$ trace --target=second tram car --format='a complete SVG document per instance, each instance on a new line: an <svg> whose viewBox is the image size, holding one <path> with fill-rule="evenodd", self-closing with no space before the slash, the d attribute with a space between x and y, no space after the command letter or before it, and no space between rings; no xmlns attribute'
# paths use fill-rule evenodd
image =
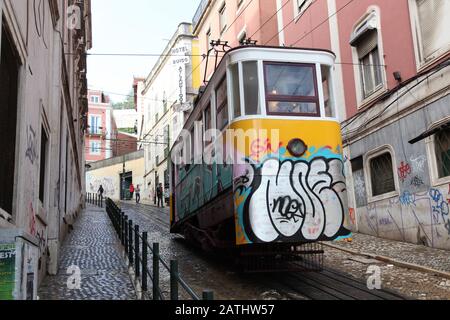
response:
<svg viewBox="0 0 450 320"><path fill-rule="evenodd" d="M238 254L247 271L261 271L286 268L286 263L308 269L320 267L323 252L320 243L350 236L346 183L344 173L343 149L340 126L336 113L334 80L332 70L335 60L334 54L326 50L249 46L232 49L226 53L207 85L197 99L193 110L186 123L182 134L173 149L171 171L171 232L179 233L201 245L206 250L231 249Z"/></svg>

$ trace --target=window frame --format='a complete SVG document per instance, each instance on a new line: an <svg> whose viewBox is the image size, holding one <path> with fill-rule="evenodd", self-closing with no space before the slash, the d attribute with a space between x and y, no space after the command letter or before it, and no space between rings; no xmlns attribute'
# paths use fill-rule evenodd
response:
<svg viewBox="0 0 450 320"><path fill-rule="evenodd" d="M368 204L380 201L397 197L400 195L400 187L398 175L396 171L396 165L397 163L394 150L391 145L384 145L365 154L363 158L364 174L366 182L367 200ZM375 196L373 194L373 188L371 170L371 160L380 156L387 153L389 153L391 157L394 182L394 186L395 190L390 192Z"/></svg>
<svg viewBox="0 0 450 320"><path fill-rule="evenodd" d="M220 35L223 35L227 28L226 10L227 8L226 1L223 1L219 8L218 12L219 14L219 27Z"/></svg>
<svg viewBox="0 0 450 320"><path fill-rule="evenodd" d="M97 114L92 114L90 115L89 116L89 133L92 135L101 135L102 133L102 129L101 131L102 125L102 116ZM97 126L95 132L93 127L91 127L92 121L92 119L96 119L96 122Z"/></svg>
<svg viewBox="0 0 450 320"><path fill-rule="evenodd" d="M366 12L353 26L352 31L352 35L368 22L373 19L376 21L377 45L380 66L381 78L381 85L377 86L373 92L365 98L364 94L363 81L361 70L362 70L358 52L358 46L351 46L352 56L354 67L354 73L357 102L357 109L361 110L388 90L386 70L383 66L385 65L383 41L380 18L380 11L378 7L374 6L370 6Z"/></svg>
<svg viewBox="0 0 450 320"><path fill-rule="evenodd" d="M101 142L94 140L90 140L89 143L89 154L92 156L101 156L102 151L101 148ZM98 147L94 148L98 151L91 151L93 150L93 146L95 143Z"/></svg>
<svg viewBox="0 0 450 320"><path fill-rule="evenodd" d="M317 118L321 118L321 111L320 94L318 85L317 64L313 63L301 63L281 62L263 61L264 84L263 82L264 89L264 93L266 104L266 111L267 115L272 116L296 116ZM301 96L294 96L278 95L276 96L269 94L268 85L268 81L267 70L266 65L293 66L299 66L310 67L313 72L313 76L315 93L315 97ZM316 103L316 113L299 113L297 112L293 113L271 112L269 107L269 103L274 101L283 102L295 102Z"/></svg>
<svg viewBox="0 0 450 320"><path fill-rule="evenodd" d="M218 83L214 90L215 92L215 107L216 129L222 132L230 123L230 117L228 90L228 78L226 74ZM219 128L218 121L218 115L226 108L227 110L227 124L225 125L221 128ZM225 91L226 97L224 101L219 106L218 101L218 97L217 93L218 89L219 88L225 83L226 87L227 86Z"/></svg>
<svg viewBox="0 0 450 320"><path fill-rule="evenodd" d="M433 53L430 57L425 57L423 47L422 36L420 30L420 21L418 13L417 0L408 0L412 37L414 47L415 55L417 70L419 72L427 68L436 62L448 53L450 52L450 43L445 47L441 48Z"/></svg>
<svg viewBox="0 0 450 320"><path fill-rule="evenodd" d="M440 178L439 173L437 160L436 153L436 133L425 140L427 152L427 158L429 165L429 173L432 187L438 187L450 184L450 176ZM429 126L429 131L441 125L450 121L450 116L436 122Z"/></svg>
<svg viewBox="0 0 450 320"><path fill-rule="evenodd" d="M294 17L296 23L301 17L308 9L313 3L313 0L295 0L293 1L294 11ZM300 9L300 1L302 1L302 9Z"/></svg>

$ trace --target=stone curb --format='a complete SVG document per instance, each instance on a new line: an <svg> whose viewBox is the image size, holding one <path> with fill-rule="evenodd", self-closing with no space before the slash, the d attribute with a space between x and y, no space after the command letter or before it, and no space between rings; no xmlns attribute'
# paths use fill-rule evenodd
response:
<svg viewBox="0 0 450 320"><path fill-rule="evenodd" d="M405 262L401 261L391 258L368 253L358 252L350 249L342 248L342 247L326 243L323 243L323 245L328 247L348 253L353 255L357 255L370 258L387 263L389 263L401 267L414 270L433 274L433 275L448 279L450 279L450 273L415 264Z"/></svg>

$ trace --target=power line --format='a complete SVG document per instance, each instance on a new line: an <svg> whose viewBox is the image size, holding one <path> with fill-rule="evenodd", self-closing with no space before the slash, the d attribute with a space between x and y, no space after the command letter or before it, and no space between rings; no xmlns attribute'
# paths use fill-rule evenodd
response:
<svg viewBox="0 0 450 320"><path fill-rule="evenodd" d="M84 55L91 56L110 56L127 57L131 56L132 57L201 57L205 55L197 54L184 54L186 55L178 54L167 54L147 53L87 53Z"/></svg>
<svg viewBox="0 0 450 320"><path fill-rule="evenodd" d="M348 6L356 0L351 0L348 2L334 13L329 16L315 27L307 33L305 34L292 44L290 45L293 46L295 45L302 40L307 36L316 30L321 26ZM318 0L314 1L316 2Z"/></svg>
<svg viewBox="0 0 450 320"><path fill-rule="evenodd" d="M291 0L287 0L282 6L281 8L277 10L274 14L265 21L249 38L253 38L254 35L259 31L274 17L289 3L291 2Z"/></svg>

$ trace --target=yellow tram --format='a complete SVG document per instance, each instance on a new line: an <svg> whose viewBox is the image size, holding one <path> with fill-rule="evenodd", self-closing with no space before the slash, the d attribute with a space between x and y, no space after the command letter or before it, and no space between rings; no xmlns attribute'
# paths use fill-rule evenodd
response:
<svg viewBox="0 0 450 320"><path fill-rule="evenodd" d="M172 151L171 180L171 232L182 234L208 250L220 248L233 248L242 256L251 257L252 265L249 269L273 269L276 258L283 262L304 260L305 253L318 256L323 252L317 244L321 241L332 241L350 236L341 132L335 105L335 83L333 77L334 53L324 50L253 46L247 46L228 50L205 88L201 92L178 140Z"/></svg>

